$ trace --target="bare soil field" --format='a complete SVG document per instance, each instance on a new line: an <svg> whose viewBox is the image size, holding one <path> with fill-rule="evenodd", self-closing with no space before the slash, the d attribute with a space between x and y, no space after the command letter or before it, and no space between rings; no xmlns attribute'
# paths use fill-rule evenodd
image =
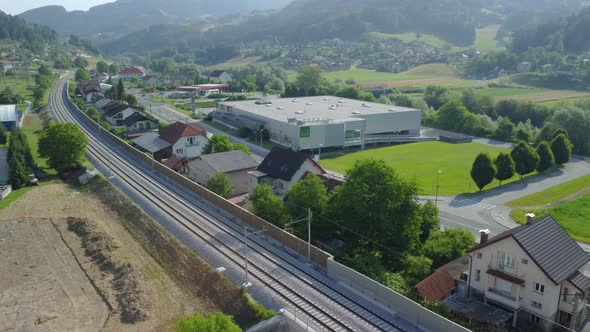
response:
<svg viewBox="0 0 590 332"><path fill-rule="evenodd" d="M126 229L120 216L90 193L77 191L59 182L36 188L0 212L0 309L0 331L85 331L89 330L144 331L148 330L165 331L172 330L176 320L190 313L211 311L215 308L207 301L201 301L178 286L165 270L144 249Z"/></svg>
<svg viewBox="0 0 590 332"><path fill-rule="evenodd" d="M496 97L497 100L507 99L511 99L524 101L541 102L557 100L574 98L585 97L590 96L590 93L586 92L582 92L570 90L549 90L541 92L524 94L512 96L506 96Z"/></svg>

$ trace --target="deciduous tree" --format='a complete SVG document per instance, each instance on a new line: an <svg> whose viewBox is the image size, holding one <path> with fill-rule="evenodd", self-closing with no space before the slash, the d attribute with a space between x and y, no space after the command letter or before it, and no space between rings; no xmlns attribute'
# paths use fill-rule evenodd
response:
<svg viewBox="0 0 590 332"><path fill-rule="evenodd" d="M214 134L210 139L203 149L203 153L206 154L218 153L225 152L233 150L233 145L227 136L218 134Z"/></svg>
<svg viewBox="0 0 590 332"><path fill-rule="evenodd" d="M298 182L286 193L287 199L286 205L292 219L296 220L307 216L309 208L316 218L312 218L312 223L315 235L318 235L318 231L320 232L319 236L321 236L327 231L326 227L321 227L323 220L319 217L326 215L328 204L328 194L325 186L322 180L316 174L309 173L306 177ZM299 233L306 233L307 225L300 223L293 226Z"/></svg>
<svg viewBox="0 0 590 332"><path fill-rule="evenodd" d="M206 186L207 188L223 198L227 198L231 196L234 188L230 178L227 174L223 173L218 173L209 179Z"/></svg>
<svg viewBox="0 0 590 332"><path fill-rule="evenodd" d="M70 123L64 123L62 124L53 124L47 127L41 132L39 140L39 153L41 157L48 159L48 164L59 172L62 172L73 167L80 166L83 161L88 141L77 125Z"/></svg>
<svg viewBox="0 0 590 332"><path fill-rule="evenodd" d="M258 184L255 188L253 194L250 199L252 203L255 214L279 227L283 227L289 220L289 214L283 201L278 196L273 193L272 186Z"/></svg>
<svg viewBox="0 0 590 332"><path fill-rule="evenodd" d="M433 234L423 247L423 254L433 260L432 268L435 269L455 259L464 255L466 251L474 246L474 240L473 236L469 231L462 229L447 229Z"/></svg>

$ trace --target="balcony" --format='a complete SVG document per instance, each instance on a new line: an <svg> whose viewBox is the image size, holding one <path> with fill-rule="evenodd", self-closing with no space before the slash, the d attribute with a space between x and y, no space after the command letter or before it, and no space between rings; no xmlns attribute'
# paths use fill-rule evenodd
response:
<svg viewBox="0 0 590 332"><path fill-rule="evenodd" d="M516 309L520 308L520 303L521 297L518 297L511 293L490 287L486 290L485 296L486 298L493 301L506 306L510 308Z"/></svg>
<svg viewBox="0 0 590 332"><path fill-rule="evenodd" d="M525 275L518 275L514 273L509 272L509 267L499 264L498 266L494 266L490 265L488 267L487 273L495 277L512 283L519 286L523 285L525 282Z"/></svg>

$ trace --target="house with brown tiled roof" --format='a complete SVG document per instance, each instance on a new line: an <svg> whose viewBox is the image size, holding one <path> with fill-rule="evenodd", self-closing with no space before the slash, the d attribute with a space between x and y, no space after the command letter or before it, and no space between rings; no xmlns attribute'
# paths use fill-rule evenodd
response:
<svg viewBox="0 0 590 332"><path fill-rule="evenodd" d="M180 122L177 122L165 128L160 134L160 138L172 145L171 153L185 159L194 158L201 155L204 147L208 141L208 136L206 131L196 124L192 123L188 124Z"/></svg>
<svg viewBox="0 0 590 332"><path fill-rule="evenodd" d="M121 70L118 76L123 81L130 81L133 77L142 78L147 75L146 74L142 69L135 67L130 67Z"/></svg>

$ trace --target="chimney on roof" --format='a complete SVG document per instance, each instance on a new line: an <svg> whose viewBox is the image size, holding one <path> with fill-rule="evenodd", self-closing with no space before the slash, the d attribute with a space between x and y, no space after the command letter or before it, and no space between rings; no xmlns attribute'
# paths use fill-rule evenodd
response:
<svg viewBox="0 0 590 332"><path fill-rule="evenodd" d="M487 242L489 238L490 231L489 229L479 230L480 236L480 244L483 244Z"/></svg>
<svg viewBox="0 0 590 332"><path fill-rule="evenodd" d="M526 217L527 225L529 225L534 221L535 215L534 213L529 213L525 215Z"/></svg>

